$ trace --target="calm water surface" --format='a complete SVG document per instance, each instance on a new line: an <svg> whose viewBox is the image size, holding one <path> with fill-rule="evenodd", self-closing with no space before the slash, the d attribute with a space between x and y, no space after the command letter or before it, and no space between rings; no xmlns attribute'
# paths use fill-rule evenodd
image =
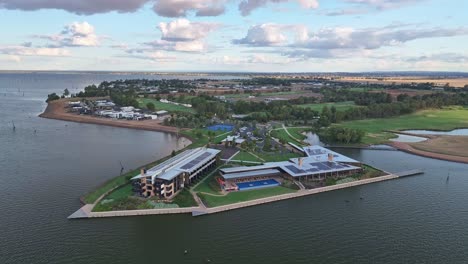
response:
<svg viewBox="0 0 468 264"><path fill-rule="evenodd" d="M65 218L79 207L78 197L100 183L118 174L120 159L128 170L168 154L178 145L177 139L166 134L40 119L35 116L45 108L44 98L47 93L61 91L72 84L77 87L102 80L111 80L117 77L110 75L64 74L46 75L42 74L0 75L0 235L0 263L206 263L207 258L213 263L468 263L468 165L429 159L394 151L336 149L342 153L389 171L398 171L415 168L425 168L426 175L412 177L265 205L196 218L186 215L136 217L69 221ZM11 130L11 119L16 122L16 133ZM24 98L18 91L26 90ZM189 249L189 254L183 255L184 249Z"/></svg>
<svg viewBox="0 0 468 264"><path fill-rule="evenodd" d="M448 131L440 131L422 130L406 130L405 132L416 134L425 135L445 135L464 136L468 136L468 129L454 129L456 130Z"/></svg>

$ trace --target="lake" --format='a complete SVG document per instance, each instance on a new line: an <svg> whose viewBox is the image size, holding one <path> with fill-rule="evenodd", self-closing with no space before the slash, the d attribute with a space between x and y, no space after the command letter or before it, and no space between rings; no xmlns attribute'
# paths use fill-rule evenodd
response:
<svg viewBox="0 0 468 264"><path fill-rule="evenodd" d="M195 218L189 215L174 215L78 220L72 221L65 218L80 206L79 197L104 181L118 175L121 161L126 169L134 168L169 154L174 148L181 147L176 138L168 134L41 119L36 116L45 108L44 99L49 92L60 92L67 87L82 87L87 84L124 77L110 74L0 74L0 169L0 235L0 263L206 263L208 258L213 263L425 263L468 263L468 223L468 165L424 158L396 151L334 149L351 157L392 172L424 167L426 173L422 175L232 211ZM12 131L11 120L15 121L16 131Z"/></svg>

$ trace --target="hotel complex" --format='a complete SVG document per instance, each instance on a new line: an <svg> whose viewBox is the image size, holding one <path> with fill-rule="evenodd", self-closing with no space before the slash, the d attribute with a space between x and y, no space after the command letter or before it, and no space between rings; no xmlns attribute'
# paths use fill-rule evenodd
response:
<svg viewBox="0 0 468 264"><path fill-rule="evenodd" d="M224 191L238 191L278 186L286 180L314 187L324 186L328 178L342 179L362 172L361 163L355 160L320 146L310 146L302 148L292 144L292 146L303 153L305 157L295 158L279 162L268 162L261 165L224 168L219 170L221 177L216 179ZM205 174L216 166L216 161L220 150L202 147L185 151L147 170L142 170L140 174L132 179L133 188L134 192L144 197L156 197L162 199L171 199L180 190Z"/></svg>
<svg viewBox="0 0 468 264"><path fill-rule="evenodd" d="M157 197L165 199L173 197L179 190L190 184L196 179L201 177L215 165L217 156L220 152L220 150L208 148L198 148L187 150L176 156L169 159L164 162L153 167L148 170L142 170L141 173L132 179L133 191L145 197Z"/></svg>
<svg viewBox="0 0 468 264"><path fill-rule="evenodd" d="M360 162L320 146L311 146L303 148L293 145L297 149L302 151L307 157L294 158L287 161L277 162L269 162L262 165L227 168L220 169L223 180L218 180L224 190L230 191L269 187L279 185L279 181L286 179L295 181L312 183L317 186L324 185L327 178L331 178L338 179L347 177L361 172L362 170Z"/></svg>

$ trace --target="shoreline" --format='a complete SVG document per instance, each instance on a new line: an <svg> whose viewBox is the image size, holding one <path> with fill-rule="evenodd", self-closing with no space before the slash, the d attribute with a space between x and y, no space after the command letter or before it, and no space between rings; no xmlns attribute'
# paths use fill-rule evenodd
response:
<svg viewBox="0 0 468 264"><path fill-rule="evenodd" d="M108 126L125 128L167 133L176 134L180 131L175 127L171 127L162 125L160 121L150 120L135 121L133 120L119 120L82 115L75 114L66 112L65 110L66 102L70 101L77 98L71 99L61 99L54 101L48 103L46 109L38 116L42 118L59 120L72 122L79 123L83 123ZM186 138L193 143L193 139L179 133L179 136Z"/></svg>
<svg viewBox="0 0 468 264"><path fill-rule="evenodd" d="M278 195L225 205L213 207L206 207L202 206L194 207L177 208L167 209L155 209L133 210L94 212L92 211L95 205L96 204L86 204L68 217L68 219L85 219L94 218L117 217L131 216L154 215L188 214L190 213L194 216L198 216L212 214L259 205L292 199L313 195L326 192L349 188L396 179L402 178L415 175L419 175L425 173L421 170L412 170L399 173L388 173L385 175L374 178L366 179L335 185L306 190L300 190L293 193Z"/></svg>

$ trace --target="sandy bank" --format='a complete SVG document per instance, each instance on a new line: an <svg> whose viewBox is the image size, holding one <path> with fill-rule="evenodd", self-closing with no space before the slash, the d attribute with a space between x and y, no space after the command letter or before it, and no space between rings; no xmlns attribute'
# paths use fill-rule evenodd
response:
<svg viewBox="0 0 468 264"><path fill-rule="evenodd" d="M431 141L437 140L437 138L433 138L423 143L416 143L419 144L427 144L424 146L427 146L426 150L421 149L417 149L414 145L415 143L396 142L392 142L390 145L394 147L399 150L409 153L430 158L450 161L464 163L468 163L468 157L458 156L440 153L436 152L440 150L435 146L434 147Z"/></svg>

